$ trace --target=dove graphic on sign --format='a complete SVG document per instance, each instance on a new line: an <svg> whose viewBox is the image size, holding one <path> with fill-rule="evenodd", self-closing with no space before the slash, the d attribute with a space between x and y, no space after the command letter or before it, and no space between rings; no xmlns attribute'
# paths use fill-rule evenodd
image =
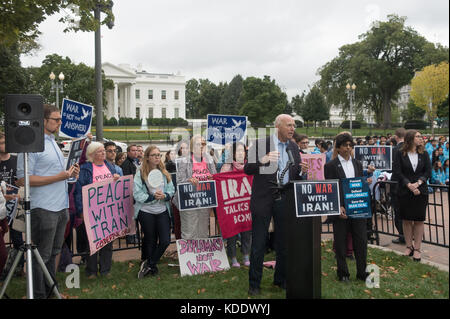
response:
<svg viewBox="0 0 450 319"><path fill-rule="evenodd" d="M83 120L87 117L89 116L90 112L89 110L86 111L83 107L82 110L83 115L81 117L82 121Z"/></svg>

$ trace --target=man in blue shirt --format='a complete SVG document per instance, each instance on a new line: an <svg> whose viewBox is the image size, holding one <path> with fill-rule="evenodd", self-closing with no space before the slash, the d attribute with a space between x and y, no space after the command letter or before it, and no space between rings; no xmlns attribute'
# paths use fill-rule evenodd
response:
<svg viewBox="0 0 450 319"><path fill-rule="evenodd" d="M44 138L45 142L44 151L39 153L28 153L28 170L30 189L31 223L31 239L51 275L55 276L55 258L61 252L66 226L69 219L68 207L69 207L68 185L67 178L78 177L79 169L78 164L73 165L70 169L66 170L65 160L62 153L55 140L54 134L58 132L61 124L61 113L55 106L44 105ZM33 277L34 299L45 298L51 289L46 282L41 268L33 256ZM18 153L17 172L18 182L23 185L24 170L23 153Z"/></svg>

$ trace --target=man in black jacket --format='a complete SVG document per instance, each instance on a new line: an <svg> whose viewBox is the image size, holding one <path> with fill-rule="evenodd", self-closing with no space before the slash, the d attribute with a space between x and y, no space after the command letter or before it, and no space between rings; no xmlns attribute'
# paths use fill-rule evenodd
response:
<svg viewBox="0 0 450 319"><path fill-rule="evenodd" d="M135 163L136 163L137 153L137 146L134 144L127 147L127 156L126 160L122 163L121 167L123 171L123 176L129 175L133 175L133 177L136 173L137 167Z"/></svg>
<svg viewBox="0 0 450 319"><path fill-rule="evenodd" d="M252 192L250 204L252 215L252 245L250 258L249 281L249 295L258 295L260 291L260 284L262 276L265 247L270 221L273 216L274 221L275 235L276 264L274 278L274 285L286 289L286 264L287 250L285 225L287 212L285 207L286 195L284 191L278 191L273 188L278 182L282 185L294 180L306 179L307 168L306 164L301 164L299 148L291 139L295 130L295 123L292 117L286 114L282 114L276 117L275 124L276 130L275 134L256 141L249 151L249 159L244 168L246 174L253 175Z"/></svg>
<svg viewBox="0 0 450 319"><path fill-rule="evenodd" d="M392 200L391 200L394 211L394 222L398 232L399 232L399 238L393 239L392 242L396 244L405 244L405 241L403 233L402 221L400 217L398 204L397 191L398 185L392 185L391 190L391 196ZM392 154L393 164L397 159L397 157L400 153L401 148L404 143L404 138L406 134L406 130L403 128L398 128L395 132L394 136L397 144L392 150ZM398 181L396 174L392 174L391 181Z"/></svg>
<svg viewBox="0 0 450 319"><path fill-rule="evenodd" d="M354 144L352 136L346 132L335 137L335 147L339 155L327 163L324 168L325 179L336 179L340 180L339 187L340 191L341 213L339 216L331 216L330 219L333 223L333 232L337 265L337 273L339 281L348 282L350 274L349 273L346 260L347 242L347 232L351 232L357 268L357 279L366 280L367 275L366 271L367 257L367 222L365 218L348 218L345 211L344 196L342 188L341 180L347 178L363 177L363 171L362 164L358 161L351 157Z"/></svg>

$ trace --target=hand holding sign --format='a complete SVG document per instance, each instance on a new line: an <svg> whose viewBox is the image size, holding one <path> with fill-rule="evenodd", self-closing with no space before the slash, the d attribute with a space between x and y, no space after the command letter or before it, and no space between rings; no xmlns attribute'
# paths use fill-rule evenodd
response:
<svg viewBox="0 0 450 319"><path fill-rule="evenodd" d="M152 188L157 188L162 186L164 182L162 172L158 169L153 169L148 175L147 179L149 184ZM161 189L159 189L153 194L157 200L161 200L165 198L165 195Z"/></svg>

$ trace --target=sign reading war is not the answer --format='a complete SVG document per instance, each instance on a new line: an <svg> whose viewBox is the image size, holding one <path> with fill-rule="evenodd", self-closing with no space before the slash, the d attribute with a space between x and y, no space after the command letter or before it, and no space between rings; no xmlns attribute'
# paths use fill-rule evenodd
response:
<svg viewBox="0 0 450 319"><path fill-rule="evenodd" d="M241 141L242 142L246 134L247 124L247 116L225 115L207 114L207 142L214 144L220 145L224 145L228 143L232 143Z"/></svg>
<svg viewBox="0 0 450 319"><path fill-rule="evenodd" d="M367 169L369 165L374 165L375 169L384 170L392 170L392 146L360 146L356 145L354 148L355 155L355 159L361 161L362 165L363 165L363 169Z"/></svg>
<svg viewBox="0 0 450 319"><path fill-rule="evenodd" d="M296 217L328 216L326 215L340 215L340 209L339 186L339 180L326 180L324 181L307 181L297 182L294 184L296 211Z"/></svg>
<svg viewBox="0 0 450 319"><path fill-rule="evenodd" d="M93 106L85 104L67 99L63 99L62 107L61 112L62 121L59 135L63 137L72 138L78 138L84 136L90 132L92 116Z"/></svg>
<svg viewBox="0 0 450 319"><path fill-rule="evenodd" d="M368 184L364 178L351 178L347 179L342 179L342 189L344 193L344 202L346 213L349 218L370 218L371 216L370 193L370 189Z"/></svg>
<svg viewBox="0 0 450 319"><path fill-rule="evenodd" d="M202 208L210 208L217 207L217 199L216 186L215 181L211 180L212 181L199 181L197 187L190 183L183 183L177 185L177 189L179 196L179 211L190 210Z"/></svg>
<svg viewBox="0 0 450 319"><path fill-rule="evenodd" d="M126 175L113 182L112 179L86 185L82 187L83 205L83 216L90 248L90 254L93 254L115 239L126 235L135 233L135 229L133 199L133 175Z"/></svg>
<svg viewBox="0 0 450 319"><path fill-rule="evenodd" d="M207 272L214 272L226 270L230 268L223 241L221 237L215 238L189 239L181 239L176 241L181 276L203 274Z"/></svg>

